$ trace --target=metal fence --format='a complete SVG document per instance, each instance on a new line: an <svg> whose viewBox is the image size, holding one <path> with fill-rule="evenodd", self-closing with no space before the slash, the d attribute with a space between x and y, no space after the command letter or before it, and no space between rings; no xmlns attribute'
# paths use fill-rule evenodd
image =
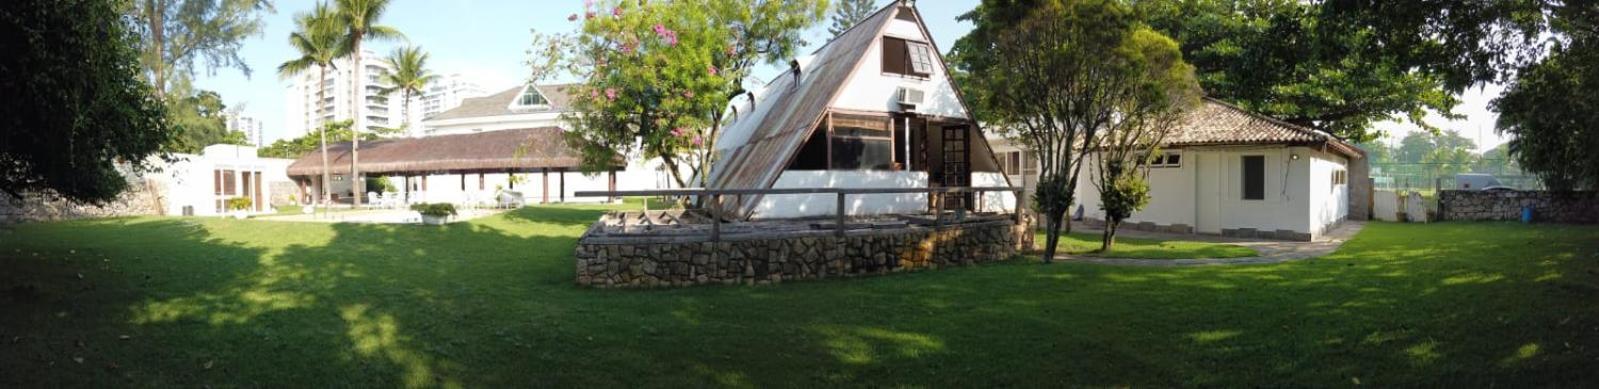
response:
<svg viewBox="0 0 1599 389"><path fill-rule="evenodd" d="M1487 175L1498 181L1496 185L1521 190L1540 190L1545 188L1539 177L1501 165L1490 168L1459 169L1457 164L1431 163L1371 163L1371 176L1376 190L1411 191L1433 193L1440 190L1460 189L1459 174Z"/></svg>

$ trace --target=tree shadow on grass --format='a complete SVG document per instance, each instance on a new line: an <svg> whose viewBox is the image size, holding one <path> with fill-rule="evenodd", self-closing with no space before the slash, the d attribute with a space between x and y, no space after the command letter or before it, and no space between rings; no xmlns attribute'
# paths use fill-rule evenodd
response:
<svg viewBox="0 0 1599 389"><path fill-rule="evenodd" d="M1325 258L1277 265L1166 269L1064 264L1003 263L883 277L791 283L759 287L703 287L665 290L596 290L573 287L571 254L577 236L604 208L542 207L442 227L206 221L195 231L184 221L161 220L145 228L133 225L18 232L31 238L103 236L89 251L163 256L103 275L118 283L137 284L139 272L170 274L145 292L95 292L71 296L110 329L42 328L52 322L0 319L0 332L80 334L131 331L135 339L104 347L122 366L89 376L70 375L41 361L5 365L44 368L36 380L5 373L0 382L11 384L267 385L428 386L984 386L1180 386L1340 385L1353 380L1386 387L1497 383L1579 387L1599 380L1592 368L1599 346L1595 285L1599 256L1594 230L1490 225L1436 226L1373 225L1343 250ZM56 265L22 258L27 276L63 277ZM49 347L25 347L26 352L71 350L70 335ZM178 243L151 248L147 241L163 237ZM64 249L41 242L24 248ZM208 258L239 258L215 265Z"/></svg>

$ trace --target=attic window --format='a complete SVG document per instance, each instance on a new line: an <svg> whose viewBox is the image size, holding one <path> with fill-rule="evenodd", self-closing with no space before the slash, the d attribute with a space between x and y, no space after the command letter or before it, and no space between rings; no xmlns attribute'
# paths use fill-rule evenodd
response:
<svg viewBox="0 0 1599 389"><path fill-rule="evenodd" d="M890 37L884 37L882 48L882 71L886 73L926 77L932 73L933 59L931 46L925 43Z"/></svg>
<svg viewBox="0 0 1599 389"><path fill-rule="evenodd" d="M532 109L549 108L549 101L532 85L527 85L523 90L516 100L512 102L510 109Z"/></svg>
<svg viewBox="0 0 1599 389"><path fill-rule="evenodd" d="M928 75L932 73L932 59L930 46L924 43L916 42L907 42L911 72L921 75Z"/></svg>

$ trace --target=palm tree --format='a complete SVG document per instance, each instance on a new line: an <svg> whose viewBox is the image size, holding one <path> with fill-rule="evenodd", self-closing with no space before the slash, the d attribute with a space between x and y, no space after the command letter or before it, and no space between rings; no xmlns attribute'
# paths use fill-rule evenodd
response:
<svg viewBox="0 0 1599 389"><path fill-rule="evenodd" d="M290 34L290 43L301 55L278 66L278 72L281 78L292 78L314 67L318 70L319 78L315 118L322 118L321 110L325 97L328 70L335 68L334 62L339 56L344 45L342 32L337 14L325 4L318 4L311 12L298 14L295 20L299 30ZM324 209L331 200L328 188L331 177L327 148L327 131L325 123L319 124L323 176L321 194Z"/></svg>
<svg viewBox="0 0 1599 389"><path fill-rule="evenodd" d="M380 91L380 95L387 96L397 91L401 92L403 104L402 109L405 125L409 126L410 116L410 104L413 96L420 95L425 87L439 77L427 69L425 63L429 56L419 47L408 47L394 49L385 60L393 70L385 72L380 78L379 82L392 85Z"/></svg>
<svg viewBox="0 0 1599 389"><path fill-rule="evenodd" d="M364 68L361 63L362 45L365 39L386 39L403 38L402 34L394 28L375 24L390 5L390 0L336 0L339 14L346 26L345 35L346 48L344 52L352 58L352 83L354 101L352 105L354 119L356 124L352 129L351 171L353 202L354 206L359 207L361 203L361 196L364 192L364 183L359 173L358 165L359 132L367 126L364 116L365 96L362 72Z"/></svg>

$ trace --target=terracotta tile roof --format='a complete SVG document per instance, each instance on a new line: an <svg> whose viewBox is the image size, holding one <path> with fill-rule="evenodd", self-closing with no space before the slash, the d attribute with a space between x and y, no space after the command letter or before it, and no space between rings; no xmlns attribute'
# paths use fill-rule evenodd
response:
<svg viewBox="0 0 1599 389"><path fill-rule="evenodd" d="M1363 155L1354 147L1327 133L1282 121L1263 115L1251 112L1216 99L1205 98L1202 105L1187 114L1180 129L1168 137L1166 145L1173 146L1272 144L1307 144L1319 146L1325 144L1328 148L1352 158L1359 158Z"/></svg>
<svg viewBox="0 0 1599 389"><path fill-rule="evenodd" d="M413 138L382 139L362 142L360 153L360 170L364 173L379 173L426 172L461 170L494 170L544 168L577 168L581 162L580 153L567 145L562 129L553 127L495 131L477 133ZM290 176L305 176L321 174L321 153L318 149L298 158L287 169ZM335 173L348 172L350 164L349 141L329 145L329 166Z"/></svg>
<svg viewBox="0 0 1599 389"><path fill-rule="evenodd" d="M570 96L567 90L575 84L560 84L556 85L535 85L539 92L550 102L549 110L531 111L514 111L509 108L510 104L520 96L523 86L518 86L487 96L463 99L462 104L458 107L447 110L425 119L430 121L452 119L512 115L539 112L566 112L570 107Z"/></svg>

